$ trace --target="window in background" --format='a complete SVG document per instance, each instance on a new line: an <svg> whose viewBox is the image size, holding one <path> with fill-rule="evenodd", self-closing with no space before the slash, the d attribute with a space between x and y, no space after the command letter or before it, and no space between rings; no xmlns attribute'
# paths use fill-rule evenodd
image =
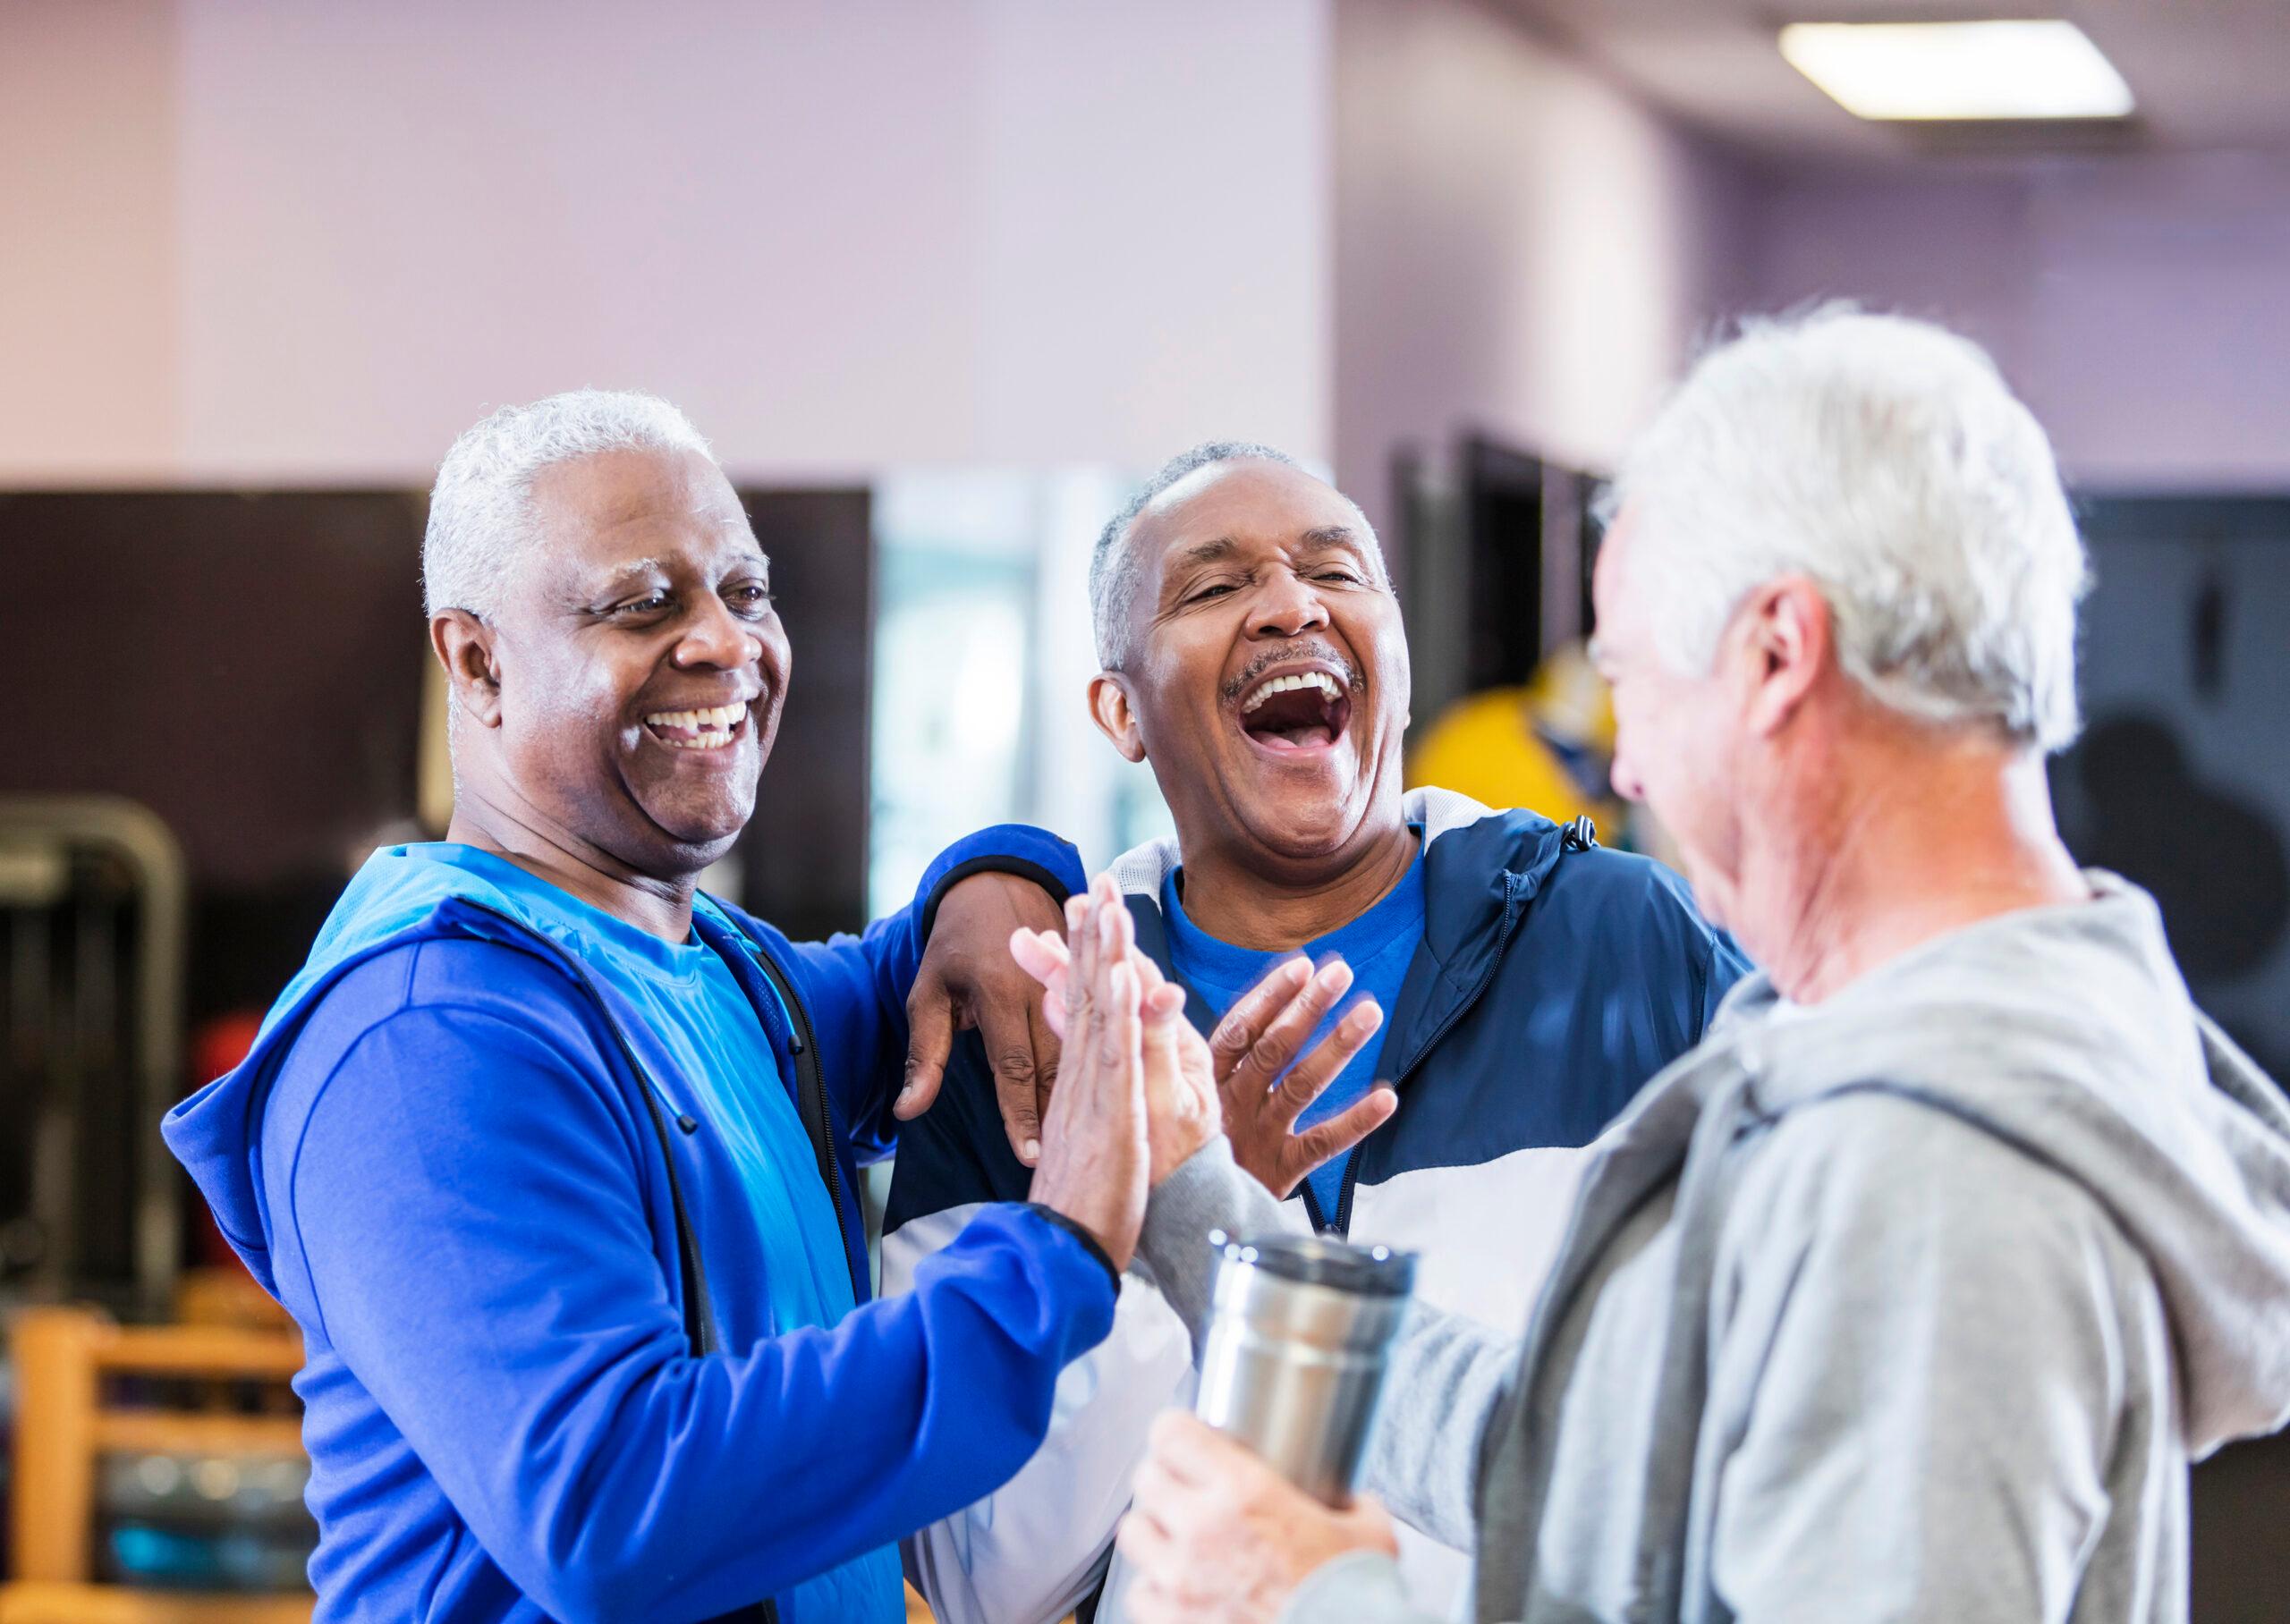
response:
<svg viewBox="0 0 2290 1624"><path fill-rule="evenodd" d="M871 738L870 912L877 916L904 904L929 860L952 840L994 821L1035 822L1073 841L1093 870L1137 842L1171 833L1167 813L1148 768L1125 763L1089 720L1086 687L1096 671L1086 578L1096 533L1132 486L1106 470L1052 472L928 471L891 473L875 489L877 593Z"/></svg>

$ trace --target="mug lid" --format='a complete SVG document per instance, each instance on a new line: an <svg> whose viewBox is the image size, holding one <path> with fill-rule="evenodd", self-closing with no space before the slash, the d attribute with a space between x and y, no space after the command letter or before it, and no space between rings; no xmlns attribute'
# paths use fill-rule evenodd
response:
<svg viewBox="0 0 2290 1624"><path fill-rule="evenodd" d="M1330 1238L1280 1234L1237 1241L1218 1230L1209 1236L1209 1243L1230 1263L1251 1265L1278 1279L1374 1297L1406 1297L1412 1290L1417 1255L1380 1246L1360 1246Z"/></svg>

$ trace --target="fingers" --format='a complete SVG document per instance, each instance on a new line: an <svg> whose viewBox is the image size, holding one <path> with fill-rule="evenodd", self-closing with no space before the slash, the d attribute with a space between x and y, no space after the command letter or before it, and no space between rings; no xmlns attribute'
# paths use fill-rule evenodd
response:
<svg viewBox="0 0 2290 1624"><path fill-rule="evenodd" d="M1021 926L1011 933L1010 949L1014 960L1047 993L1063 998L1063 978L1072 960L1065 940L1053 932L1039 931Z"/></svg>
<svg viewBox="0 0 2290 1624"><path fill-rule="evenodd" d="M1050 1020L1048 1002L1045 1000L1034 1000L1028 1003L1028 1022L1035 1062L1035 1080L1038 1117L1046 1117L1062 1056L1060 1036Z"/></svg>
<svg viewBox="0 0 2290 1624"><path fill-rule="evenodd" d="M954 1036L954 1011L944 992L934 985L926 989L919 985L908 1005L910 1037L902 1088L893 1105L894 1115L902 1120L911 1119L927 1110L935 1101Z"/></svg>
<svg viewBox="0 0 2290 1624"><path fill-rule="evenodd" d="M1292 1125L1360 1053L1380 1027L1383 1014L1373 998L1364 998L1344 1014L1329 1035L1286 1071L1272 1092L1270 1116L1283 1127Z"/></svg>
<svg viewBox="0 0 2290 1624"><path fill-rule="evenodd" d="M1353 978L1350 968L1339 960L1332 960L1311 975L1302 986L1250 1041L1225 1080L1227 1094L1235 1099L1254 1103L1254 1096L1266 1095L1295 1056L1306 1039L1350 987Z"/></svg>
<svg viewBox="0 0 2290 1624"><path fill-rule="evenodd" d="M1379 1085L1361 1101L1327 1121L1293 1136L1287 1143L1284 1172L1293 1184L1301 1180L1314 1169L1349 1150L1388 1121L1396 1110L1397 1095L1388 1085Z"/></svg>
<svg viewBox="0 0 2290 1624"><path fill-rule="evenodd" d="M1246 1054L1262 1030L1300 990L1312 973L1310 962L1299 954L1278 964L1255 986L1237 1000L1212 1031L1209 1040L1215 1078L1221 1085Z"/></svg>
<svg viewBox="0 0 2290 1624"><path fill-rule="evenodd" d="M980 1037L992 1071L998 1108L1013 1149L1026 1166L1035 1165L1040 1155L1040 1124L1032 1028L1024 1011L997 1001L981 1001L977 1012Z"/></svg>
<svg viewBox="0 0 2290 1624"><path fill-rule="evenodd" d="M1168 1409L1157 1416L1149 1429L1148 1463L1166 1474L1170 1482L1189 1487L1209 1486L1266 1470L1259 1457L1245 1447L1184 1410ZM1140 1466L1141 1481L1146 1468Z"/></svg>

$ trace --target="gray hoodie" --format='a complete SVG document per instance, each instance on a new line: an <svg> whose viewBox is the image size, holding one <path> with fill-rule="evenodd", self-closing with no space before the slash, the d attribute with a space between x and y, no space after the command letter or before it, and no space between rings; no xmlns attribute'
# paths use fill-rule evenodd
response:
<svg viewBox="0 0 2290 1624"><path fill-rule="evenodd" d="M1471 1617L1539 1624L1652 1620L2165 1621L2187 1614L2187 1465L2226 1442L2290 1422L2290 1109L2267 1079L2192 1006L2150 898L2110 875L2093 874L2094 901L1997 916L1903 954L1817 1006L1787 1006L1761 975L1739 985L1706 1043L1658 1076L1602 1141L1522 1346L1463 1319L1419 1311L1397 1350L1367 1484L1412 1523L1477 1552ZM1143 1248L1171 1301L1199 1332L1207 1307L1207 1227L1255 1228L1262 1205L1220 1143L1182 1167L1153 1197ZM1335 1624L1415 1619L1383 1558L1351 1556L1308 1579L1285 1616Z"/></svg>

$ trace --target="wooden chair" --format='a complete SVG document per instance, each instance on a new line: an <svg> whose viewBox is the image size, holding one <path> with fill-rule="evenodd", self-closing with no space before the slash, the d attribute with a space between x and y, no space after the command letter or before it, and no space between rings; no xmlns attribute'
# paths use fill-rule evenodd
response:
<svg viewBox="0 0 2290 1624"><path fill-rule="evenodd" d="M303 1363L300 1339L290 1333L200 1325L125 1329L90 1311L42 1307L23 1313L13 1336L19 1400L13 1515L15 1581L0 1587L0 1624L308 1624L312 1604L307 1596L204 1595L96 1584L93 1539L98 1461L106 1452L299 1454L302 1449L299 1416L225 1414L106 1405L105 1378L118 1375L285 1383Z"/></svg>

